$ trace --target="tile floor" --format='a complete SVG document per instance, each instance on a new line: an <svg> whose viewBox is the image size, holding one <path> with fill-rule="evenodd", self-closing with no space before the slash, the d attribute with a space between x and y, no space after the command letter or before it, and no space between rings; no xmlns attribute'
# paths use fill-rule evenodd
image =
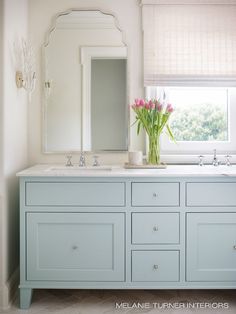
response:
<svg viewBox="0 0 236 314"><path fill-rule="evenodd" d="M152 314L157 313L173 314L186 313L197 313L201 314L216 313L226 314L236 313L236 290L147 290L72 290L35 290L33 296L32 304L29 310L20 310L18 307L18 299L15 303L9 310L2 312L4 314L89 314L120 314L127 313L129 314L144 313ZM177 302L186 304L195 302L195 309L180 309L162 308L165 306L170 307L170 303L173 307ZM212 307L219 307L216 309L203 308L201 309L197 308L196 302L201 303L210 303ZM222 309L220 303L227 303L228 308ZM130 307L134 305L143 307L136 309ZM117 309L117 304L122 307ZM146 302L146 309L144 304Z"/></svg>

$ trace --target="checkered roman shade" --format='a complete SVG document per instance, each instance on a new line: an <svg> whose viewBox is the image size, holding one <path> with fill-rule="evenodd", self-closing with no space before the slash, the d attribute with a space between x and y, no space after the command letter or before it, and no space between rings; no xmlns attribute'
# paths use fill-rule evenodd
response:
<svg viewBox="0 0 236 314"><path fill-rule="evenodd" d="M142 5L144 57L144 86L166 85L205 86L236 86L236 1L213 0L205 1L198 0L178 1L143 0Z"/></svg>

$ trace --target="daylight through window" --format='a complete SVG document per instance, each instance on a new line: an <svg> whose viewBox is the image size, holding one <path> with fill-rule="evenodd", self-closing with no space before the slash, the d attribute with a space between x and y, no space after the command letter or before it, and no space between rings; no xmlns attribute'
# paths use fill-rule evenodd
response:
<svg viewBox="0 0 236 314"><path fill-rule="evenodd" d="M167 95L168 101L175 107L175 114L172 115L170 124L175 137L176 141L228 141L229 137L228 120L228 89L202 88L167 88Z"/></svg>

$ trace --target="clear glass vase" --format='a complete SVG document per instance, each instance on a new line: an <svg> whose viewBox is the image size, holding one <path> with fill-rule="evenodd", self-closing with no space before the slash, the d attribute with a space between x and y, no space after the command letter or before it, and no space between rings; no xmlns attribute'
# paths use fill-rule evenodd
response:
<svg viewBox="0 0 236 314"><path fill-rule="evenodd" d="M148 161L147 159L148 164L157 165L161 164L160 163L160 135L155 135L157 136L149 136L149 146L148 157Z"/></svg>

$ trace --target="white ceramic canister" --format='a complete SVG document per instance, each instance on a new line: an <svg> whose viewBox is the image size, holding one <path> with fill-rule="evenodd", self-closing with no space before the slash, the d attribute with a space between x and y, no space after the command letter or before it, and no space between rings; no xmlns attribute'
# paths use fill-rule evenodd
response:
<svg viewBox="0 0 236 314"><path fill-rule="evenodd" d="M142 165L143 163L143 155L142 151L129 151L128 156L129 164L132 165Z"/></svg>

